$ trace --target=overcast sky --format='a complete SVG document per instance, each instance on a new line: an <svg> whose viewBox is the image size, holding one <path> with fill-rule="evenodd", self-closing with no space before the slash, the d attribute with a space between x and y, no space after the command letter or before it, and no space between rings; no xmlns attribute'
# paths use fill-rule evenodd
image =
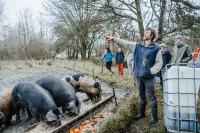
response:
<svg viewBox="0 0 200 133"><path fill-rule="evenodd" d="M6 9L5 13L7 17L8 21L6 22L12 23L16 22L17 18L17 15L16 15L20 10L24 10L22 9L27 7L32 9L35 17L36 16L37 16L39 11L43 11L42 5L41 2L45 0L2 0L4 1L6 5Z"/></svg>

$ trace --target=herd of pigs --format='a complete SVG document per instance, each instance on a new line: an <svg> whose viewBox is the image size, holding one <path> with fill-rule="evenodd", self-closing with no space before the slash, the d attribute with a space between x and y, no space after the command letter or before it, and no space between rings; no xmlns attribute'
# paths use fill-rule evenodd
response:
<svg viewBox="0 0 200 133"><path fill-rule="evenodd" d="M40 118L48 124L52 125L51 124L59 120L59 115L61 115L67 111L69 115L75 115L75 116L79 115L79 111L80 109L81 103L77 97L75 92L81 92L86 93L89 98L90 98L92 102L98 102L101 98L101 91L102 93L100 81L98 79L81 74L76 74L67 76L62 79L55 77L51 76L42 78L35 82L24 81L19 83L12 89L10 89L0 94L0 128L2 125L6 126L10 125L12 116L16 114L16 122L20 122L20 109L26 109L29 118L36 117L39 122Z"/></svg>

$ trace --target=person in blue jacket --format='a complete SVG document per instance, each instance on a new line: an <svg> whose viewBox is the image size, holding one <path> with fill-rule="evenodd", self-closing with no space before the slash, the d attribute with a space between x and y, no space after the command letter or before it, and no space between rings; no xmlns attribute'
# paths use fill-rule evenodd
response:
<svg viewBox="0 0 200 133"><path fill-rule="evenodd" d="M106 48L106 50L103 56L102 57L101 61L103 61L105 57L106 63L106 67L110 72L115 73L113 72L112 72L111 68L112 64L112 58L115 57L115 54L112 53L109 48Z"/></svg>

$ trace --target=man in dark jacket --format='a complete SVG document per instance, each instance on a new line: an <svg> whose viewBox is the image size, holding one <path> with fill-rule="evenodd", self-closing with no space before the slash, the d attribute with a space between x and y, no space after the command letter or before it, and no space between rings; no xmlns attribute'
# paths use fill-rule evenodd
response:
<svg viewBox="0 0 200 133"><path fill-rule="evenodd" d="M161 49L163 63L162 67L163 69L166 65L166 64L170 63L171 59L171 54L168 50L166 46L166 44L162 43L160 44L159 45L159 46ZM160 77L160 85L162 85L163 87L162 80L162 74L160 70L156 75L158 77Z"/></svg>
<svg viewBox="0 0 200 133"><path fill-rule="evenodd" d="M115 63L116 61L119 77L120 75L120 73L122 77L123 73L123 64L124 58L124 54L121 49L122 48L118 48L118 52L116 52L115 59Z"/></svg>

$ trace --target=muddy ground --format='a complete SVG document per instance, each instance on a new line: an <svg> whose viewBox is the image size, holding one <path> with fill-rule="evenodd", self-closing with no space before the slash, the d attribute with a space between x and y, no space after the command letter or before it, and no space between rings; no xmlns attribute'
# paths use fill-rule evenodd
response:
<svg viewBox="0 0 200 133"><path fill-rule="evenodd" d="M63 78L67 75L77 73L70 70L68 70L64 68L46 68L42 69L32 68L31 69L27 69L9 70L4 70L0 71L0 93L1 93L6 90L12 88L18 83L24 81L30 81L34 82L39 79L48 76L54 76L59 78ZM31 125L36 123L37 122L34 118L32 119L28 119L27 113L23 113L22 116L22 122L18 124L16 123L15 122L15 116L13 116L12 123L14 123L10 126L2 130L0 130L0 132L7 133L15 133L23 130ZM130 94L130 90L123 90L119 88L115 88L115 92L116 94L117 100L119 100L129 95ZM101 82L103 93L111 93L113 92L111 87L106 83L105 82ZM84 93L76 93L79 99L79 100L83 102L84 100L88 99L87 95ZM113 105L108 107L107 107L106 111L108 111L112 109ZM83 108L83 106L81 110L85 110ZM92 106L92 104L87 104L89 105ZM64 120L67 121L68 119ZM103 120L104 119L100 120L103 121Z"/></svg>

